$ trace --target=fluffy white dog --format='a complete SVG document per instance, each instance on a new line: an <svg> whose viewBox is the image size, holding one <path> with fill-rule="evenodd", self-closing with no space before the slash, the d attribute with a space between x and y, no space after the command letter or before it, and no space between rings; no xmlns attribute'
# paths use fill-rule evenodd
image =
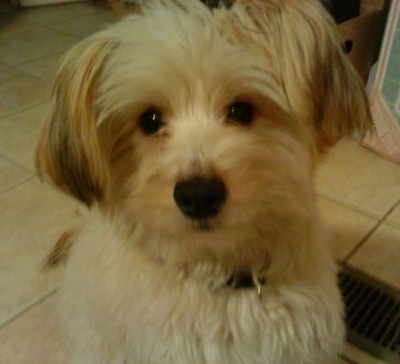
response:
<svg viewBox="0 0 400 364"><path fill-rule="evenodd" d="M65 276L59 292L62 321L74 363L97 364L119 362L141 364L272 364L327 363L333 361L340 350L345 332L341 297L336 284L335 263L328 251L326 233L319 218L312 175L321 153L343 135L356 131L363 132L370 124L370 116L362 84L343 53L335 24L317 0L238 0L230 9L222 7L211 11L197 0L148 0L143 6L142 13L130 16L119 23L82 41L65 56L58 71L52 110L40 141L37 157L38 167L55 185L89 206L89 213L81 228L61 240L49 259L49 265L67 257Z"/></svg>

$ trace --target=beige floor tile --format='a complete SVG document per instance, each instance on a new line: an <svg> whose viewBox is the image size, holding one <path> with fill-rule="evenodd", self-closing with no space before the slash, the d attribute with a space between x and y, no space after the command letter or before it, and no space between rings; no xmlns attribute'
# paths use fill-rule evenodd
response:
<svg viewBox="0 0 400 364"><path fill-rule="evenodd" d="M56 66L57 66L61 57L65 52L63 51L51 55L45 56L29 62L21 64L16 67L20 70L39 78L49 82L53 81L54 74L56 70Z"/></svg>
<svg viewBox="0 0 400 364"><path fill-rule="evenodd" d="M105 11L99 11L93 14L62 22L49 25L52 29L55 29L74 36L82 38L86 37L100 30L104 29L115 21L112 12L103 10Z"/></svg>
<svg viewBox="0 0 400 364"><path fill-rule="evenodd" d="M42 25L47 25L52 24L87 15L98 12L99 10L90 0L85 2L67 3L56 4L37 7L24 8L20 11L20 15L23 19L35 24Z"/></svg>
<svg viewBox="0 0 400 364"><path fill-rule="evenodd" d="M22 182L32 178L32 175L26 171L25 171L11 162L4 158L0 154L0 194L6 190Z"/></svg>
<svg viewBox="0 0 400 364"><path fill-rule="evenodd" d="M4 64L0 64L0 118L4 116L18 111L19 110L44 102L50 98L51 89L49 83L45 82L12 67L5 66ZM1 49L0 51L0 58L1 56Z"/></svg>
<svg viewBox="0 0 400 364"><path fill-rule="evenodd" d="M343 260L351 251L371 230L375 226L377 222L375 219L364 215L324 198L319 198L319 204L323 219L332 237L331 240L332 244L331 247L333 253L338 260Z"/></svg>
<svg viewBox="0 0 400 364"><path fill-rule="evenodd" d="M63 344L62 333L57 323L57 318L55 313L56 297L52 296L0 330L0 363L5 364L69 364L67 352Z"/></svg>
<svg viewBox="0 0 400 364"><path fill-rule="evenodd" d="M46 256L62 233L71 227L78 218L76 214L77 204L57 194L53 190L33 179L0 195L0 322L6 321L17 313L27 305L53 288L58 282L57 274L46 276L42 275L42 265Z"/></svg>
<svg viewBox="0 0 400 364"><path fill-rule="evenodd" d="M355 254L349 261L350 265L354 266L387 283L400 289L400 229L384 224L383 224Z"/></svg>
<svg viewBox="0 0 400 364"><path fill-rule="evenodd" d="M3 81L11 78L18 77L21 73L20 71L4 63L0 62L0 81L3 82Z"/></svg>
<svg viewBox="0 0 400 364"><path fill-rule="evenodd" d="M41 58L47 55L51 55L57 52L66 50L67 49L77 42L78 38L68 35L58 31L43 27L38 27L29 31L13 34L6 34L0 33L0 61L10 65L17 65Z"/></svg>
<svg viewBox="0 0 400 364"><path fill-rule="evenodd" d="M366 211L378 217L382 217L400 198L400 165L388 161L374 153L359 146L352 140L344 139L333 149L331 155L327 157L325 162L321 163L320 169L317 174L317 185L318 191L324 195Z"/></svg>
<svg viewBox="0 0 400 364"><path fill-rule="evenodd" d="M28 31L33 29L38 26L34 24L21 17L17 7L12 7L9 11L5 11L0 13L0 30L2 34L14 34Z"/></svg>
<svg viewBox="0 0 400 364"><path fill-rule="evenodd" d="M33 173L35 172L34 163L34 155L41 128L49 110L50 105L49 101L37 106L30 108L18 113L0 119L0 150L10 158L26 168Z"/></svg>
<svg viewBox="0 0 400 364"><path fill-rule="evenodd" d="M400 206L397 206L392 213L388 216L387 221L390 224L400 227Z"/></svg>
<svg viewBox="0 0 400 364"><path fill-rule="evenodd" d="M363 364L386 364L386 362L379 359L361 350L355 346L349 343L346 343L345 346L343 355L347 358L351 360L352 363Z"/></svg>

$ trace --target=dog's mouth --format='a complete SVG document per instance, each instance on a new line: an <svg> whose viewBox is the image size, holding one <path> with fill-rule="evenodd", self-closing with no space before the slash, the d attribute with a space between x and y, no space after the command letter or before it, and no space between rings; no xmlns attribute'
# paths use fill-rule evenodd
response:
<svg viewBox="0 0 400 364"><path fill-rule="evenodd" d="M217 225L215 221L208 219L201 219L203 220L198 220L192 221L191 225L192 227L195 231L204 232L210 232L214 231L217 227Z"/></svg>

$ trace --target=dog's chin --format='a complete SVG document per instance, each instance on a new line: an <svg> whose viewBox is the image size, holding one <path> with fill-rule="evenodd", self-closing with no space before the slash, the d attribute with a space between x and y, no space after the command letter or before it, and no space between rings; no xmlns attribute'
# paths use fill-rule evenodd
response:
<svg viewBox="0 0 400 364"><path fill-rule="evenodd" d="M205 221L200 221L193 224L191 225L193 226L192 229L197 232L203 233L207 232L211 232L215 229L214 228L209 222Z"/></svg>
<svg viewBox="0 0 400 364"><path fill-rule="evenodd" d="M267 246L264 235L261 240L254 225L232 225L227 221L217 218L211 218L191 221L187 222L184 233L178 237L178 245L183 252L182 245L190 248L191 253L197 252L202 257L210 258L214 263L225 261L226 264L236 266L241 269L251 269L251 265L259 260L260 256L265 255L269 255L266 250ZM254 249L248 249L251 245ZM258 249L253 247L257 245Z"/></svg>
<svg viewBox="0 0 400 364"><path fill-rule="evenodd" d="M189 224L189 230L193 231L195 233L211 233L216 231L222 228L222 225L218 220L214 219L200 219L192 221Z"/></svg>

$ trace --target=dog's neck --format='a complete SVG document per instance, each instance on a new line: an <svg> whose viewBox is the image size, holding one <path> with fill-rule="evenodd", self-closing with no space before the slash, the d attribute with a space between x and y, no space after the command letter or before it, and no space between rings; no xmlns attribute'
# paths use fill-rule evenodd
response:
<svg viewBox="0 0 400 364"><path fill-rule="evenodd" d="M249 273L234 273L223 286L235 289L251 289L259 287L257 286L262 286L266 284L266 279L264 278L260 279L256 277Z"/></svg>
<svg viewBox="0 0 400 364"><path fill-rule="evenodd" d="M262 287L266 285L267 281L265 277L261 278L251 274L247 273L234 273L229 279L222 287L229 288L235 290L241 290L245 289L252 290L256 290L258 296L261 297L261 291Z"/></svg>
<svg viewBox="0 0 400 364"><path fill-rule="evenodd" d="M217 283L212 280L209 284L210 290L229 290L233 291L246 290L253 290L257 293L258 297L261 297L261 291L267 284L266 272L260 272L260 275L257 275L248 271L236 271L231 275L230 275L226 281Z"/></svg>
<svg viewBox="0 0 400 364"><path fill-rule="evenodd" d="M179 280L184 280L191 281L195 284L205 285L211 291L226 291L255 290L259 296L262 288L268 284L268 273L271 262L268 256L262 260L260 259L252 264L248 261L235 262L237 264L219 264L212 261L198 261L197 264L189 264L186 262L181 262L177 264L172 263L165 259L158 257L148 258L154 259L158 267L164 266L168 271L175 272Z"/></svg>

